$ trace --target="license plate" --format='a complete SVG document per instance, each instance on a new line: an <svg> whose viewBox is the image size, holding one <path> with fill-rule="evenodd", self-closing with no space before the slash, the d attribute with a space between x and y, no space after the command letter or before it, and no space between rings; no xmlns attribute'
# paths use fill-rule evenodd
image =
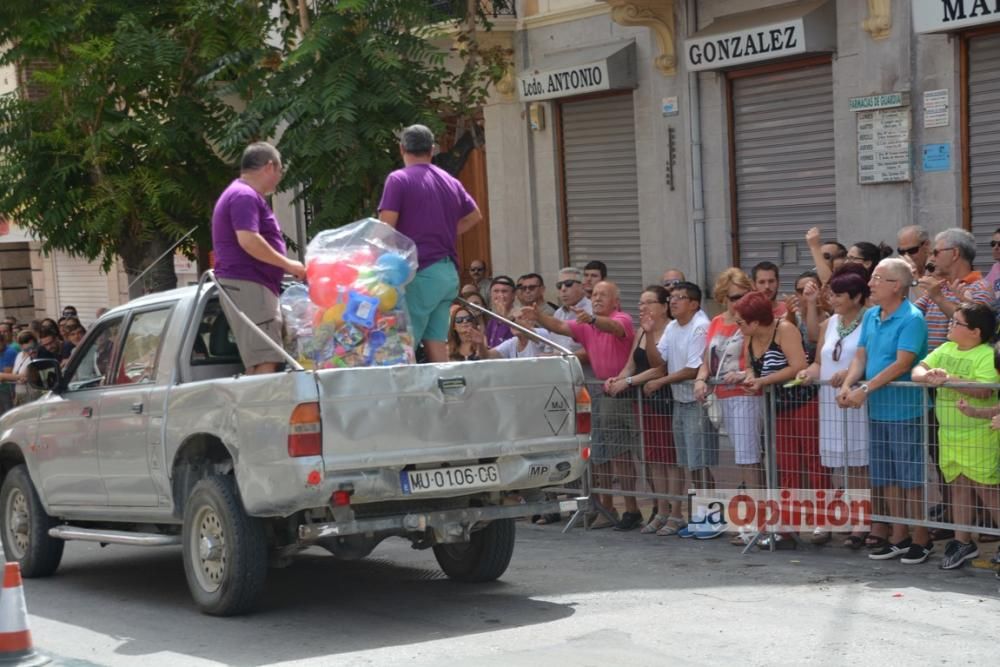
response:
<svg viewBox="0 0 1000 667"><path fill-rule="evenodd" d="M403 493L409 495L459 489L466 490L474 490L494 486L500 483L499 467L496 463L461 466L424 470L401 471L400 476Z"/></svg>

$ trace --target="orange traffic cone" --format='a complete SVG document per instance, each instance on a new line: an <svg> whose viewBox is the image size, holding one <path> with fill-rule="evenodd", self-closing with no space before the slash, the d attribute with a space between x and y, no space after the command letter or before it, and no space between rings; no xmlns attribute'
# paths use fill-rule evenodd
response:
<svg viewBox="0 0 1000 667"><path fill-rule="evenodd" d="M49 663L50 659L35 652L28 624L26 605L19 565L17 562L7 562L4 571L3 586L0 590L0 666L15 665L19 667L32 667Z"/></svg>

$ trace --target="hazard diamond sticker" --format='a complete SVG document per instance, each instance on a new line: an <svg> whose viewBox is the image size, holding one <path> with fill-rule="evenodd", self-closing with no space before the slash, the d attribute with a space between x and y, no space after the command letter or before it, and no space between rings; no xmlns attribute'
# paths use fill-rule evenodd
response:
<svg viewBox="0 0 1000 667"><path fill-rule="evenodd" d="M570 414L570 406L564 395L560 392L558 388L554 387L544 407L544 412L546 420L552 431L553 435L559 435L565 426Z"/></svg>

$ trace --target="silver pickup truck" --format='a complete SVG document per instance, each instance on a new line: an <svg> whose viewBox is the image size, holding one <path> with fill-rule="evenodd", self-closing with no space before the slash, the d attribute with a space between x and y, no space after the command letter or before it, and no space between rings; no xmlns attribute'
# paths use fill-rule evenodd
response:
<svg viewBox="0 0 1000 667"><path fill-rule="evenodd" d="M589 450L590 406L579 361L572 354L530 359L287 372L246 376L213 282L200 285L144 297L110 311L95 324L63 370L54 361L36 360L29 368L29 383L42 397L0 416L0 529L6 559L19 562L26 577L49 576L59 567L65 539L148 546L180 544L191 595L202 612L225 616L248 611L262 592L268 566L285 564L298 551L317 544L341 559L363 559L386 537L404 537L417 549L432 548L440 567L450 578L473 582L494 580L506 570L514 547L516 517L577 509L577 501L548 501L542 490L580 478Z"/></svg>

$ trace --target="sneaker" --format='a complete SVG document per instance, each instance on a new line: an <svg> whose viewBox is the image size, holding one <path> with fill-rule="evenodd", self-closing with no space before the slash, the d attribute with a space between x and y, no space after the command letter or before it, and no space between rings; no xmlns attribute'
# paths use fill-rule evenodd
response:
<svg viewBox="0 0 1000 667"><path fill-rule="evenodd" d="M956 569L962 567L966 561L976 558L979 554L977 545L973 540L968 543L963 543L957 540L952 540L946 547L945 554L940 564L940 569L947 570Z"/></svg>
<svg viewBox="0 0 1000 667"><path fill-rule="evenodd" d="M912 544L912 539L908 537L897 544L889 544L868 554L868 558L875 560L886 560L896 558L901 556L907 552Z"/></svg>
<svg viewBox="0 0 1000 667"><path fill-rule="evenodd" d="M694 538L701 540L708 540L717 538L721 536L726 532L728 525L724 522L705 522L707 523L697 525L694 534Z"/></svg>
<svg viewBox="0 0 1000 667"><path fill-rule="evenodd" d="M630 531L641 526L643 519L641 512L624 512L618 525L614 526L614 530L619 531Z"/></svg>
<svg viewBox="0 0 1000 667"><path fill-rule="evenodd" d="M931 541L924 545L913 543L907 551L901 558L901 562L905 564L919 564L925 562L933 550L933 542Z"/></svg>
<svg viewBox="0 0 1000 667"><path fill-rule="evenodd" d="M681 538L691 538L695 537L695 533L691 530L690 525L685 525L676 532L676 535Z"/></svg>

